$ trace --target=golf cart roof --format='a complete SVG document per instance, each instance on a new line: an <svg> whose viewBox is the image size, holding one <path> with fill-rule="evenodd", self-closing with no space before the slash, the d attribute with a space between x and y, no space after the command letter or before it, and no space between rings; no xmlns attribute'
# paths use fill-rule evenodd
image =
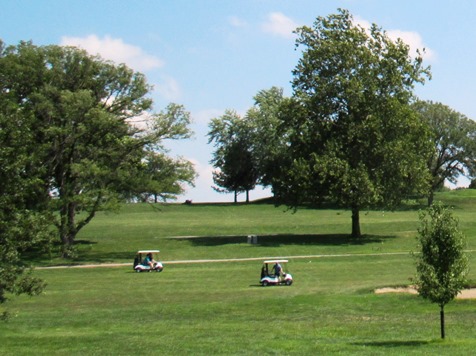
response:
<svg viewBox="0 0 476 356"><path fill-rule="evenodd" d="M154 253L158 253L161 251L157 250L140 250L136 253L141 254Z"/></svg>
<svg viewBox="0 0 476 356"><path fill-rule="evenodd" d="M279 260L266 260L263 262L264 264L279 263L287 263L288 261L289 260L281 259Z"/></svg>

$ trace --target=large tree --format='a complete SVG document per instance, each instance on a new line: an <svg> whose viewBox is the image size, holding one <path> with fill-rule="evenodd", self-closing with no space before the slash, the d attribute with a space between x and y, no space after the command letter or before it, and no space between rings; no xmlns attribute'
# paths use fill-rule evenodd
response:
<svg viewBox="0 0 476 356"><path fill-rule="evenodd" d="M34 118L22 116L19 106L7 99L9 93L0 88L0 233L0 319L6 317L7 313L2 304L7 301L7 293L36 295L42 291L44 284L41 280L31 275L28 264L24 257L26 252L30 252L34 249L41 251L50 247L51 243L51 231L49 224L51 217L45 209L45 202L34 197L43 197L41 174L32 174L30 157L36 148L32 138L32 132L26 129L24 123L29 122ZM40 168L35 172L40 173ZM2 44L0 40L0 49Z"/></svg>
<svg viewBox="0 0 476 356"><path fill-rule="evenodd" d="M157 203L159 201L174 200L185 191L185 185L189 185L193 186L196 175L193 165L191 162L181 157L173 157L169 156L170 151L166 147L163 141L181 138L189 138L193 134L188 127L191 121L189 112L181 105L171 103L163 110L154 116L153 120L145 120L146 124L146 129L139 134L146 139L144 142L148 142L150 135L154 138L144 148L144 155L135 176L128 180L129 184L125 187L125 196L129 199L137 199L141 201L145 201ZM144 121L139 119L139 122Z"/></svg>
<svg viewBox="0 0 476 356"><path fill-rule="evenodd" d="M214 183L218 186L214 189L220 192L233 192L235 204L237 201L237 195L242 192L246 192L246 202L249 202L249 191L255 188L257 182L258 176L256 161L252 149L252 130L247 120L243 119L234 111L230 110L226 110L225 114L220 117L212 119L209 125L209 143L213 143L215 148L211 162L216 169L213 175Z"/></svg>
<svg viewBox="0 0 476 356"><path fill-rule="evenodd" d="M250 136L251 149L256 163L256 168L258 172L258 183L264 187L272 185L273 178L279 171L281 161L286 145L286 141L287 137L285 133L280 131L280 119L284 103L289 99L283 96L283 88L273 87L269 89L259 91L254 97L254 104L246 113L244 120L246 120L248 128L246 134Z"/></svg>
<svg viewBox="0 0 476 356"><path fill-rule="evenodd" d="M446 180L452 183L456 183L459 175L473 177L476 172L476 122L467 118L466 116L441 103L437 103L430 101L417 101L413 106L423 121L430 127L430 138L433 145L433 150L428 160L428 166L431 176L430 190L428 194L428 207L432 204L435 191L442 188Z"/></svg>
<svg viewBox="0 0 476 356"><path fill-rule="evenodd" d="M63 256L70 256L76 235L95 215L98 210L111 208L118 202L124 191L130 190L137 172L142 168L142 161L147 149L160 149L162 140L168 138L177 139L189 136L188 118L178 106L169 106L170 115L157 115L151 112L152 101L148 95L151 89L143 75L133 71L123 64L117 65L73 47L47 46L40 47L25 42L5 48L0 59L0 80L3 92L10 102L18 105L20 116L33 119L27 122L21 121L17 123L29 125L27 130L31 131L35 149L30 155L31 166L27 168L36 176L41 175L43 197L54 197L48 200L51 208L59 213L56 223L63 246ZM154 123L151 130L143 130L131 124L131 120L140 116L147 117L149 121Z"/></svg>
<svg viewBox="0 0 476 356"><path fill-rule="evenodd" d="M468 268L468 261L464 251L466 244L465 238L459 229L458 222L452 215L451 211L441 203L437 202L420 214L420 225L418 238L420 253L416 254L417 262L417 269L416 284L419 294L424 298L440 306L440 320L441 338L445 338L445 328L444 309L445 305L455 298L465 285Z"/></svg>
<svg viewBox="0 0 476 356"><path fill-rule="evenodd" d="M414 84L422 82L429 73L422 63L422 57L418 54L413 59L408 45L399 40L393 42L381 28L374 24L368 30L355 23L350 13L341 9L338 14L317 18L312 27L305 26L297 29L297 48L303 48L302 56L293 72L293 100L288 103L287 115L283 124L289 131L288 157L281 173L273 187L276 196L288 204L294 205L324 198L333 200L352 210L352 236L361 236L359 213L362 209L378 205L390 208L395 207L403 197L418 190L427 189L427 170L424 158L429 148L424 126L409 106Z"/></svg>
<svg viewBox="0 0 476 356"><path fill-rule="evenodd" d="M249 201L249 190L254 189L257 183L265 187L272 185L274 175L279 171L283 151L286 145L286 135L279 131L280 121L280 115L283 104L288 98L283 97L283 89L275 87L265 90L261 90L254 96L254 105L247 111L245 117L240 117L234 110L227 110L224 115L213 119L209 126L209 143L214 143L215 149L212 162L216 170L213 174L215 185L215 190L222 192L235 192L235 201L239 192L246 191L247 196L246 200Z"/></svg>
<svg viewBox="0 0 476 356"><path fill-rule="evenodd" d="M151 202L156 203L160 201L175 200L177 196L184 192L184 184L194 185L193 184L196 175L191 162L181 158L172 158L161 152L152 151L148 151L146 156L142 164L142 168L135 179L136 183L136 188L125 193L128 198L136 199L143 202Z"/></svg>

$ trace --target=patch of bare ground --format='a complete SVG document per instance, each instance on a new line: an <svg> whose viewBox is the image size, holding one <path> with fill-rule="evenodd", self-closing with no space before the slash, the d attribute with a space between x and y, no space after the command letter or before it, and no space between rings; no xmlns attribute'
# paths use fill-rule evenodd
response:
<svg viewBox="0 0 476 356"><path fill-rule="evenodd" d="M380 288L376 289L375 292L376 294L395 293L397 293L418 294L418 292L414 287L408 286L410 287L398 287L394 288L390 287ZM463 290L457 295L456 299L476 299L476 288L470 288L472 289L467 289Z"/></svg>

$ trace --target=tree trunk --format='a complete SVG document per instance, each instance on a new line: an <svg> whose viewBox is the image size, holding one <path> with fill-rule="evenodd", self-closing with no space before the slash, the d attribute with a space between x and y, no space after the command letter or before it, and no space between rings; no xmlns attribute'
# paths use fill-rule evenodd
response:
<svg viewBox="0 0 476 356"><path fill-rule="evenodd" d="M440 311L440 320L441 334L441 338L444 339L445 337L445 328L444 311L444 307L442 304Z"/></svg>
<svg viewBox="0 0 476 356"><path fill-rule="evenodd" d="M69 243L69 239L67 231L67 208L66 206L62 206L60 210L59 234L60 236L62 253L61 251L61 257L65 258L67 253L65 252L68 248Z"/></svg>
<svg viewBox="0 0 476 356"><path fill-rule="evenodd" d="M77 234L77 230L75 224L75 203L69 203L62 207L60 213L61 217L60 236L62 243L62 257L67 258L72 257L73 251L74 240Z"/></svg>
<svg viewBox="0 0 476 356"><path fill-rule="evenodd" d="M360 222L359 212L359 208L355 206L353 207L352 208L352 232L351 236L355 238L357 238L361 237Z"/></svg>
<svg viewBox="0 0 476 356"><path fill-rule="evenodd" d="M238 196L236 189L234 192L234 203L237 203L237 194Z"/></svg>
<svg viewBox="0 0 476 356"><path fill-rule="evenodd" d="M427 203L429 208L433 203L434 197L434 191L432 190L430 190L428 197Z"/></svg>
<svg viewBox="0 0 476 356"><path fill-rule="evenodd" d="M246 203L249 203L249 190L246 190Z"/></svg>

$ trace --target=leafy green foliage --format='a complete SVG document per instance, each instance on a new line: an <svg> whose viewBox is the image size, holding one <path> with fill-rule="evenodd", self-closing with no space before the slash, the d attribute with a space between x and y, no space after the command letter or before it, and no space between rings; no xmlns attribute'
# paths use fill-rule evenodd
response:
<svg viewBox="0 0 476 356"><path fill-rule="evenodd" d="M28 263L24 258L25 252L34 248L37 249L47 248L51 243L52 236L47 215L26 210L23 210L11 204L7 205L4 199L0 199L0 305L7 301L6 293L36 295L41 293L45 285L42 280L28 273ZM8 317L8 312L0 310L0 318L4 318ZM6 189L2 189L3 194Z"/></svg>
<svg viewBox="0 0 476 356"><path fill-rule="evenodd" d="M431 101L418 101L412 105L424 122L429 126L430 132L430 139L433 145L433 149L428 159L428 166L431 176L431 183L428 202L431 206L434 192L441 188L446 180L452 183L456 183L457 179L460 175L473 176L476 171L476 123L460 113L453 110L447 106L440 103L435 103Z"/></svg>
<svg viewBox="0 0 476 356"><path fill-rule="evenodd" d="M421 225L417 232L419 232L418 239L421 250L421 254L417 255L417 277L416 281L419 292L421 296L442 307L455 298L458 293L463 289L466 280L468 260L463 251L466 245L465 237L459 229L458 222L452 215L449 209L439 202L432 205L426 212L424 210L420 215Z"/></svg>
<svg viewBox="0 0 476 356"><path fill-rule="evenodd" d="M8 93L2 92L0 96L0 227L0 305L7 301L7 293L35 295L41 293L45 283L27 272L28 262L24 260L24 253L33 249L46 252L51 244L50 216L45 209L45 197L42 182L38 175L42 173L42 167L34 167L30 159L36 148L32 138L32 133L20 123L31 121L31 117L21 115L19 107L7 99ZM8 314L6 310L0 310L0 318L6 318Z"/></svg>
<svg viewBox="0 0 476 356"><path fill-rule="evenodd" d="M476 189L476 179L472 179L468 188L471 189Z"/></svg>
<svg viewBox="0 0 476 356"><path fill-rule="evenodd" d="M419 233L418 239L422 253L417 256L417 273L416 284L420 295L424 298L440 306L441 330L441 337L445 338L444 306L456 297L456 296L463 288L466 282L468 264L468 260L464 253L464 249L466 245L465 237L459 229L457 220L453 217L451 213L442 203L439 202L429 207L427 212L422 212L420 215L421 225L418 231Z"/></svg>
<svg viewBox="0 0 476 356"><path fill-rule="evenodd" d="M147 184L141 191L147 190L155 179L162 179L165 172L151 176L149 180L137 180L136 176L145 177L143 159L150 151L159 151L164 155L162 140L188 138L191 134L188 128L189 115L181 105L170 104L165 111L157 114L151 113L152 100L147 96L151 88L142 74L134 72L123 64L117 65L89 55L84 51L71 47L49 46L39 47L23 42L18 45L4 48L0 58L1 97L12 107L16 108L17 123L35 146L30 154L25 176L36 178L40 187L32 200L37 205L41 203L48 205L51 210L59 213L55 222L62 245L63 257L72 257L75 238L79 231L90 222L98 211L115 209L124 196L138 190L137 183ZM194 179L191 165L162 156L168 172L175 172L170 177L190 182ZM168 180L154 185L152 193L169 197L181 191L177 180ZM144 129L133 123L140 115L153 124Z"/></svg>
<svg viewBox="0 0 476 356"><path fill-rule="evenodd" d="M294 94L292 100L287 102L288 109L284 109L281 127L288 135L289 140L280 175L275 177L273 188L279 200L294 207L302 202L310 202L328 199L352 210L352 236L360 236L359 210L373 206L383 206L389 209L396 207L403 197L413 193L427 190L426 155L430 148L425 127L409 107L414 84L423 82L429 71L422 66L422 59L419 55L413 59L409 53L409 47L400 40L394 42L375 24L368 30L354 24L352 16L346 10L341 10L338 14L317 18L312 28L304 26L298 29L297 47L304 47L302 56L293 72L293 82Z"/></svg>
<svg viewBox="0 0 476 356"><path fill-rule="evenodd" d="M260 90L254 97L254 105L246 113L244 119L248 124L248 135L251 135L251 150L257 166L259 184L266 186L272 185L273 177L279 174L280 166L286 146L287 134L280 130L280 118L282 114L283 104L288 98L284 97L282 88L273 87L267 90Z"/></svg>
<svg viewBox="0 0 476 356"><path fill-rule="evenodd" d="M286 147L287 139L286 133L280 130L280 118L283 105L288 99L283 96L283 90L275 86L267 90L262 90L257 93L254 98L255 103L246 113L245 117L241 117L234 111L228 110L220 117L213 119L209 126L209 143L214 143L215 149L212 162L217 169L214 173L215 190L222 192L235 192L235 203L237 193L245 191L247 195L247 201L249 201L248 192L258 184L265 186L272 186L274 177L278 176Z"/></svg>
<svg viewBox="0 0 476 356"><path fill-rule="evenodd" d="M176 197L184 192L184 184L192 184L196 175L191 162L180 158L176 159L169 157L163 153L158 153L154 151L148 151L142 164L142 168L134 179L136 183L136 188L124 193L130 199L137 199L143 202L151 202L156 203L160 201L174 200Z"/></svg>
<svg viewBox="0 0 476 356"><path fill-rule="evenodd" d="M252 150L253 143L252 128L247 120L242 119L235 111L227 110L223 116L212 119L209 125L209 143L214 142L215 150L211 162L217 170L213 174L214 183L218 186L215 190L222 192L235 192L235 202L237 202L237 194L241 192L247 192L246 202L250 201L248 192L255 188L258 178L258 170L256 160Z"/></svg>

